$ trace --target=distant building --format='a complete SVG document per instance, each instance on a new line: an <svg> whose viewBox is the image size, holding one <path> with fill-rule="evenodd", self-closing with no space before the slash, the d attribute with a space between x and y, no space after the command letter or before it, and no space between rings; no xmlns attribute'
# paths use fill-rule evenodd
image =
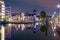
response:
<svg viewBox="0 0 60 40"><path fill-rule="evenodd" d="M22 12L20 18L21 16L23 22L25 19L25 14L23 13Z"/></svg>
<svg viewBox="0 0 60 40"><path fill-rule="evenodd" d="M13 17L11 15L11 6L7 5L5 5L5 17L9 19L7 20L11 20L9 18Z"/></svg>
<svg viewBox="0 0 60 40"><path fill-rule="evenodd" d="M13 22L18 22L18 15L16 15L12 17Z"/></svg>
<svg viewBox="0 0 60 40"><path fill-rule="evenodd" d="M19 14L15 14L17 15L11 16L13 17L13 21L17 22L15 21L24 22L22 21L26 22L29 22L34 21L34 15L36 14L32 13L34 14L25 13L27 14L21 13ZM37 14L36 17L37 22L39 19Z"/></svg>
<svg viewBox="0 0 60 40"><path fill-rule="evenodd" d="M5 11L6 9L5 16L11 16L11 6L7 5L5 5Z"/></svg>
<svg viewBox="0 0 60 40"><path fill-rule="evenodd" d="M28 14L30 13L26 14L25 16L28 22L29 21L33 21L33 18L34 14Z"/></svg>

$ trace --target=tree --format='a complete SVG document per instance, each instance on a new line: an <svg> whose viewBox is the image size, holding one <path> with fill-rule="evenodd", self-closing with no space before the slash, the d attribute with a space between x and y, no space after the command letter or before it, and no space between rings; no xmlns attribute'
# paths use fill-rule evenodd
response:
<svg viewBox="0 0 60 40"><path fill-rule="evenodd" d="M41 11L40 16L40 18L44 21L40 22L44 25L41 25L40 29L43 33L45 30L46 33L45 33L47 37L47 32L46 20L46 12L45 11Z"/></svg>
<svg viewBox="0 0 60 40"><path fill-rule="evenodd" d="M41 25L40 30L42 32L46 31L46 25Z"/></svg>
<svg viewBox="0 0 60 40"><path fill-rule="evenodd" d="M46 12L45 11L41 11L40 16L41 18L45 18L46 16Z"/></svg>

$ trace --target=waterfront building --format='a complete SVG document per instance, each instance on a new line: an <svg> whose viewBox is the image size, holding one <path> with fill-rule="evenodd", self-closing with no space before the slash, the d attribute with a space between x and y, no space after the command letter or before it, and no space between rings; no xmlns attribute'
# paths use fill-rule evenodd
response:
<svg viewBox="0 0 60 40"><path fill-rule="evenodd" d="M11 10L11 6L7 5L5 5L5 16L7 19L7 21L12 21L12 17L11 14L12 14Z"/></svg>
<svg viewBox="0 0 60 40"><path fill-rule="evenodd" d="M4 21L3 20L5 17L5 5L4 1L0 0L0 21ZM1 35L0 33L1 37L0 40L5 40L5 28L2 24L1 29Z"/></svg>

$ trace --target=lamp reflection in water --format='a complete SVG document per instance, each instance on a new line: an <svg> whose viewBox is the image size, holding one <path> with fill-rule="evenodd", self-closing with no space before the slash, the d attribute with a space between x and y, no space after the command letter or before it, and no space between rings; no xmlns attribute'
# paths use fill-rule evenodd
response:
<svg viewBox="0 0 60 40"><path fill-rule="evenodd" d="M34 31L32 32L36 33L36 13L34 16L34 28L33 26Z"/></svg>
<svg viewBox="0 0 60 40"><path fill-rule="evenodd" d="M16 27L16 31L18 31L18 26L14 26Z"/></svg>
<svg viewBox="0 0 60 40"><path fill-rule="evenodd" d="M20 28L20 24L19 23L18 28Z"/></svg>
<svg viewBox="0 0 60 40"><path fill-rule="evenodd" d="M36 23L34 21L34 25L33 30L34 28L33 32L36 33Z"/></svg>
<svg viewBox="0 0 60 40"><path fill-rule="evenodd" d="M56 33L54 33L54 38L56 35Z"/></svg>
<svg viewBox="0 0 60 40"><path fill-rule="evenodd" d="M5 28L2 24L1 29L1 40L5 40Z"/></svg>
<svg viewBox="0 0 60 40"><path fill-rule="evenodd" d="M21 30L23 31L25 29L25 25L23 24L21 24Z"/></svg>

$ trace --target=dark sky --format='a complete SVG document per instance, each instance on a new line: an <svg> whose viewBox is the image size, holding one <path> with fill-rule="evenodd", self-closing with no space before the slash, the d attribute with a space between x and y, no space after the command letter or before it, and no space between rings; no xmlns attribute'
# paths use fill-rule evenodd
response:
<svg viewBox="0 0 60 40"><path fill-rule="evenodd" d="M34 8L35 10L36 8L37 12L38 12L42 10L44 10L50 13L56 11L57 11L57 7L56 7L58 3L59 5L59 0L5 0L5 4L8 5L10 5L12 8L14 12L18 12L23 11L23 12L27 11L32 12Z"/></svg>

